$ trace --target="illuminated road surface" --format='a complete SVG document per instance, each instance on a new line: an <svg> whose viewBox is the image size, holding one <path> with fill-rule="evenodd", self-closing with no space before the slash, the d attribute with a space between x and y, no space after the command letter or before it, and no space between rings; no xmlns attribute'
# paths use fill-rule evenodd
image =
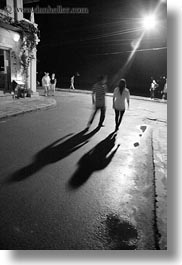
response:
<svg viewBox="0 0 182 265"><path fill-rule="evenodd" d="M125 113L121 127L118 133L114 133L114 113L112 109L112 98L107 96L107 114L104 127L97 131L98 115L89 131L84 130L92 110L91 95L57 92L56 98L57 102L57 107L47 110L35 112L11 118L0 124L1 128L0 189L0 249L136 249L159 249L159 240L156 216L157 212L154 199L156 192L154 177L152 142L152 136L149 125L154 126L156 131L163 139L164 145L166 140L166 104L162 104L148 101L131 99L131 109ZM166 151L161 148L161 152Z"/></svg>

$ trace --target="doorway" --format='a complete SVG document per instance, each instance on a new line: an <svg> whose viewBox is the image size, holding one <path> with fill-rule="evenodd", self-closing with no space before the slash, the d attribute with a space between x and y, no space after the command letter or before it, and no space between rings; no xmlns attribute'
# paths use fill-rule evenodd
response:
<svg viewBox="0 0 182 265"><path fill-rule="evenodd" d="M10 62L10 50L2 49L0 47L0 90L3 91L5 92L3 93L7 93L11 91L11 79Z"/></svg>

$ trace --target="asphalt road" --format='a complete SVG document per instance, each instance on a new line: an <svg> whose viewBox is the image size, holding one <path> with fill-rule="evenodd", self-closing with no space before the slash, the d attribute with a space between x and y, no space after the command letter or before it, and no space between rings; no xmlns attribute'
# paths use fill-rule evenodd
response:
<svg viewBox="0 0 182 265"><path fill-rule="evenodd" d="M47 110L38 111L10 118L0 122L1 141L0 146L1 151L0 164L0 249L135 249L158 249L158 243L156 222L155 187L153 170L152 137L149 124L157 128L166 125L166 104L139 100L131 100L131 109L125 113L119 132L114 134L114 113L112 109L112 98L107 96L107 114L104 127L99 130L97 129L98 115L89 131L84 131L92 110L91 95L56 92L57 106Z"/></svg>

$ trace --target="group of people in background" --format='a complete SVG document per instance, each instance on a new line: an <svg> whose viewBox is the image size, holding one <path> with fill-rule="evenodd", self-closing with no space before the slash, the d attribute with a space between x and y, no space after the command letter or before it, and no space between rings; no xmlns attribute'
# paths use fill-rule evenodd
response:
<svg viewBox="0 0 182 265"><path fill-rule="evenodd" d="M42 87L44 88L44 92L45 96L47 96L51 95L51 91L52 92L52 96L54 96L56 87L57 79L56 81L55 73L52 73L51 77L50 77L48 72L45 72L43 77L42 78Z"/></svg>
<svg viewBox="0 0 182 265"><path fill-rule="evenodd" d="M43 77L42 78L42 87L44 88L44 92L45 96L46 96L50 95L51 91L53 96L55 93L56 86L57 80L55 76L55 73L52 73L52 74L50 77L48 72L45 72ZM75 75L73 75L72 77L71 75L70 84L70 89L75 89L75 83L74 85L75 79ZM76 73L76 76L79 76L79 73Z"/></svg>
<svg viewBox="0 0 182 265"><path fill-rule="evenodd" d="M161 76L157 81L152 77L151 78L150 91L150 95L151 99L158 98L162 98L163 100L167 100L167 78L165 76Z"/></svg>

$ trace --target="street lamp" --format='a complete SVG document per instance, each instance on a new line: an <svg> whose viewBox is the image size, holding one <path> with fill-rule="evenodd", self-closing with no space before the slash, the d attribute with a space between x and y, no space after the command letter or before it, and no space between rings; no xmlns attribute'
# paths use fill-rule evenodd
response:
<svg viewBox="0 0 182 265"><path fill-rule="evenodd" d="M144 17L143 16L142 24L142 28L143 26L144 30L152 30L156 27L157 23L157 21L155 15L151 14L152 15L148 15Z"/></svg>
<svg viewBox="0 0 182 265"><path fill-rule="evenodd" d="M20 40L20 35L18 33L14 33L13 38L14 41L17 42Z"/></svg>

